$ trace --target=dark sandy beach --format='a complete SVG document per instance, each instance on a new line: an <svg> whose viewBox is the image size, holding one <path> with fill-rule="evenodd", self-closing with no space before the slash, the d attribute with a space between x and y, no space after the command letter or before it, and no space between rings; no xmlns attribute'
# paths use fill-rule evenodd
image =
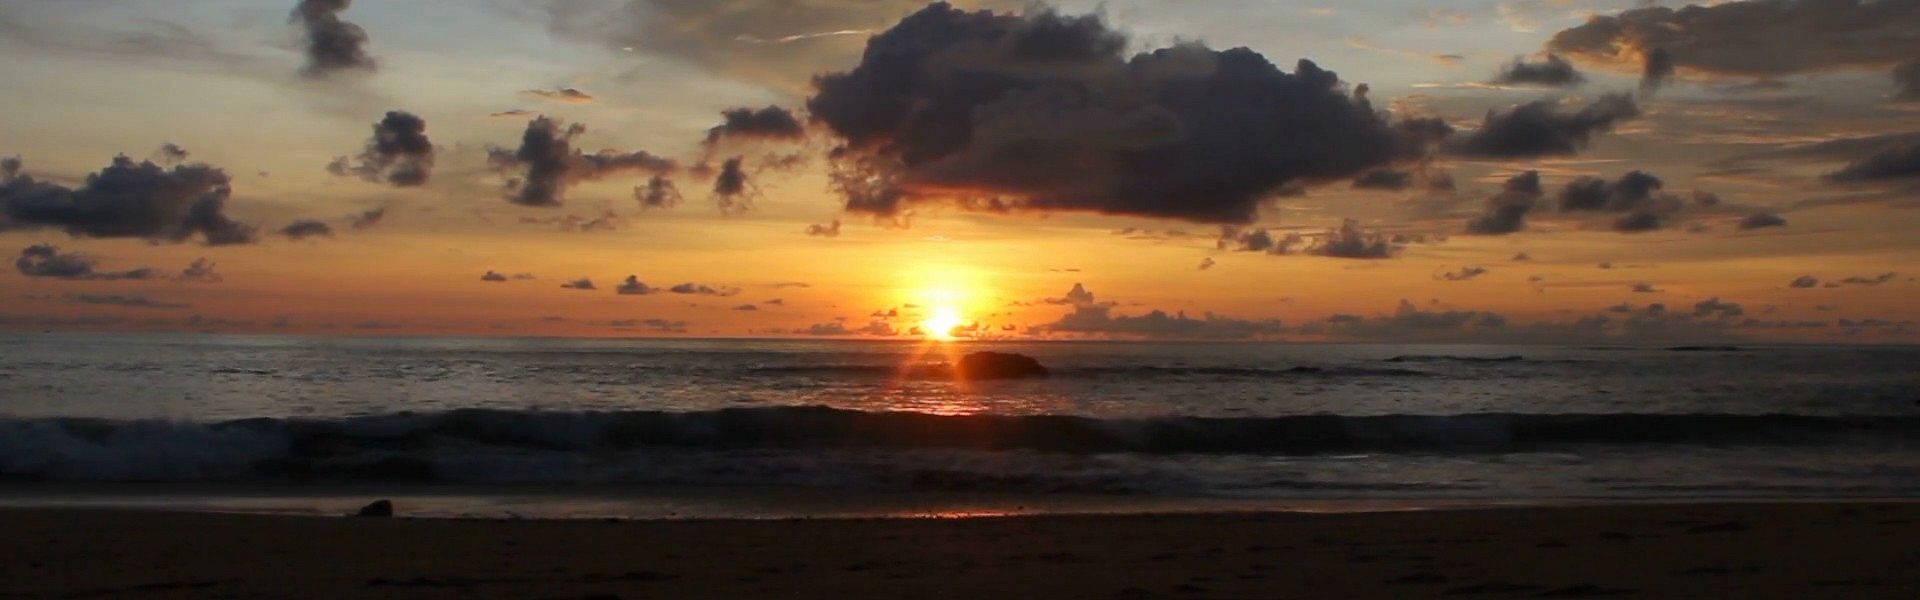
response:
<svg viewBox="0 0 1920 600"><path fill-rule="evenodd" d="M1274 513L870 520L572 521L343 518L68 509L0 509L0 597L177 597L686 598L690 597L1155 598L1545 597L1913 598L1920 589L1920 503L1797 503L1592 506L1333 514Z"/></svg>

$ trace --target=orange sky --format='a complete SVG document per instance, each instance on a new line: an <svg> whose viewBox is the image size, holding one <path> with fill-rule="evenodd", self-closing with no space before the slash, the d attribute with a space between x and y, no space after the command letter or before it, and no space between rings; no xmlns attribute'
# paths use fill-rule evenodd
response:
<svg viewBox="0 0 1920 600"><path fill-rule="evenodd" d="M1639 68L1616 57L1572 55L1587 82L1568 88L1483 85L1516 56L1537 57L1558 32L1636 3L1584 2L1523 15L1489 2L1322 8L1284 3L1226 9L1147 1L1108 3L1100 24L1127 37L1127 54L1190 38L1217 48L1246 45L1289 73L1300 56L1340 73L1340 95L1366 82L1371 103L1395 120L1437 116L1463 140L1485 126L1485 113L1539 100L1569 114L1612 92L1633 93L1639 111L1566 154L1494 157L1447 151L1382 167L1453 178L1453 190L1355 188L1347 178L1311 181L1303 196L1272 190L1258 199L1258 219L1236 226L1319 236L1351 218L1369 235L1402 236L1389 257L1369 259L1234 250L1216 220L1113 215L1077 210L970 211L971 200L931 193L892 218L849 209L828 180L830 149L848 142L832 123L805 113L812 74L852 70L866 41L921 5L888 1L768 20L674 4L598 15L548 13L532 2L498 10L459 5L432 20L376 3L358 3L338 17L364 28L375 67L324 77L302 76L302 31L284 19L290 1L218 1L110 6L0 2L0 29L27 27L32 35L5 35L0 75L32 84L0 88L0 156L19 156L32 179L77 191L117 153L147 160L165 142L192 152L181 164L210 164L232 177L225 214L260 231L255 243L225 246L84 234L18 217L0 224L7 252L45 242L89 261L96 276L36 276L24 267L0 272L0 329L284 333L623 336L851 336L910 332L941 310L984 327L966 336L1629 343L1700 339L1911 343L1920 306L1911 300L1920 271L1920 195L1909 178L1842 183L1824 177L1898 141L1871 137L1920 130L1918 105L1896 100L1882 62L1816 64L1777 74L1736 73L1709 61L1709 40L1668 42L1695 54L1657 94L1636 91ZM586 126L574 149L646 150L684 165L671 175L685 199L675 208L643 209L632 196L649 174L622 171L573 185L559 207L511 204L502 186L526 174L489 165L488 148L515 148L534 113ZM431 183L401 188L328 173L329 160L361 151L373 123L395 108L423 116L435 150ZM1634 169L1655 173L1678 206L1658 231L1613 232L1614 215L1553 211L1561 190L1581 175L1614 180ZM804 139L700 143L725 108L786 106L808 121ZM1505 235L1466 235L1509 176L1538 170L1544 191L1524 230ZM691 166L735 154L747 163L753 208L733 215L715 208L711 174ZM678 18L710 28L651 45L621 36L663 25L648 20ZM715 293L617 294L629 274L650 286L705 285ZM303 218L329 223L333 235L296 240L272 232ZM199 257L217 263L218 281L178 281L175 274ZM1786 225L1744 230L1737 224L1755 214L1779 215ZM569 88L592 98L564 102L526 91ZM350 228L351 215L385 207L378 225ZM143 279L98 277L143 266L160 273ZM808 235L808 227L839 220L837 236ZM487 271L533 278L482 282ZM1063 14L1087 14L1091 4L1067 2ZM788 169L768 164L786 154L802 160ZM1713 208L1693 202L1700 191L1720 198ZM595 290L561 287L587 277ZM1094 299L1066 296L1079 283Z"/></svg>

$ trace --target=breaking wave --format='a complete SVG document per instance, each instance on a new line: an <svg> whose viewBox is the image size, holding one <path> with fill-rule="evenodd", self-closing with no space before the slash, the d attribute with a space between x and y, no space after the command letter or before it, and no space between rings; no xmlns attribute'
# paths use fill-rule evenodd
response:
<svg viewBox="0 0 1920 600"><path fill-rule="evenodd" d="M333 419L250 419L211 423L60 418L0 420L0 476L22 479L125 481L140 480L336 480L513 481L529 479L701 483L782 483L781 477L804 472L817 474L826 463L871 474L878 464L911 480L990 477L1035 480L1115 457L1270 456L1400 453L1467 454L1538 451L1583 444L1760 446L1866 444L1899 450L1920 441L1920 416L1850 417L1710 414L1507 414L1341 416L1311 415L1253 418L1184 417L1109 419L1054 415L939 415L899 412L866 412L820 407L781 407L688 412L547 412L474 409ZM1128 481L1179 480L1178 469Z"/></svg>

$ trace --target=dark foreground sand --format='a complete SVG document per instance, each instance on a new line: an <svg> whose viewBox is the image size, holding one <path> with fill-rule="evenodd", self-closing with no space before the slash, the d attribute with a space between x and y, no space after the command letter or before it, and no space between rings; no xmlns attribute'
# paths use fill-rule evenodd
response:
<svg viewBox="0 0 1920 600"><path fill-rule="evenodd" d="M1358 514L1253 514L1024 517L945 520L731 521L499 521L339 518L46 509L0 510L0 597L343 598L381 597L630 598L748 597L855 598L1198 598L1533 597L1920 598L1920 503L1840 503L1525 508Z"/></svg>

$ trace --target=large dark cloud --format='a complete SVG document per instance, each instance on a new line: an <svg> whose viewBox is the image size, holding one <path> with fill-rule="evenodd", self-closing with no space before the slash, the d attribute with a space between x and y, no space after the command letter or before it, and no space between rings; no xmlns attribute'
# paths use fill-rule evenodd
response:
<svg viewBox="0 0 1920 600"><path fill-rule="evenodd" d="M573 139L587 131L583 124L563 125L562 121L543 116L530 120L518 149L496 147L489 149L489 159L496 169L509 175L509 201L526 206L561 206L564 202L565 192L576 183L628 172L647 172L660 176L676 171L675 161L642 151L626 153L610 150L589 154L573 148Z"/></svg>
<svg viewBox="0 0 1920 600"><path fill-rule="evenodd" d="M353 0L301 0L292 12L291 20L303 27L305 34L305 51L307 62L301 73L311 77L321 77L343 71L365 70L370 71L375 68L375 61L367 52L365 47L370 39L364 29L355 24L341 19L339 14L349 8Z"/></svg>
<svg viewBox="0 0 1920 600"><path fill-rule="evenodd" d="M395 186L403 187L424 185L428 182L434 163L435 148L426 134L425 119L404 111L389 111L382 120L373 124L373 134L354 161L345 156L337 157L329 166L329 171L338 176L357 176L372 182L384 181Z"/></svg>
<svg viewBox="0 0 1920 600"><path fill-rule="evenodd" d="M723 111L723 123L709 129L704 143L710 147L731 139L795 140L804 137L805 129L801 121L786 109L778 106L768 106L760 109L736 108Z"/></svg>
<svg viewBox="0 0 1920 600"><path fill-rule="evenodd" d="M1920 140L1907 140L1899 142L1886 144L1878 150L1847 165L1843 168L1826 176L1828 180L1844 182L1864 181L1920 177Z"/></svg>
<svg viewBox="0 0 1920 600"><path fill-rule="evenodd" d="M155 241L180 242L199 236L207 245L243 244L255 241L255 228L233 220L225 214L225 203L231 194L230 177L220 169L202 164L175 165L169 168L147 161L136 162L123 155L99 172L88 176L82 187L72 188L37 180L20 172L23 164L16 158L0 159L0 231L58 228L75 237L118 238L144 238Z"/></svg>
<svg viewBox="0 0 1920 600"><path fill-rule="evenodd" d="M1290 75L1248 48L1217 51L1193 43L1125 56L1126 39L1093 16L1064 16L1047 10L1025 15L967 12L936 2L871 39L856 68L820 76L806 107L812 118L846 143L835 153L836 187L845 195L847 210L892 216L924 201L954 201L967 209L1003 211L1013 209L1083 211L1227 223L1251 222L1264 200L1285 186L1349 178L1418 151L1441 122L1396 129L1364 99L1363 87L1348 95L1335 74L1303 59Z"/></svg>
<svg viewBox="0 0 1920 600"><path fill-rule="evenodd" d="M1920 7L1920 0L1753 0L1683 8L1649 7L1590 17L1584 24L1558 32L1547 44L1547 49L1580 59L1655 74L1661 53L1671 67L1713 74L1764 78L1848 68L1880 68L1920 55Z"/></svg>
<svg viewBox="0 0 1920 600"><path fill-rule="evenodd" d="M1467 233L1479 235L1500 235L1518 232L1526 228L1526 217L1537 205L1543 191L1538 171L1526 171L1508 178L1500 192L1487 200L1487 212L1467 223Z"/></svg>
<svg viewBox="0 0 1920 600"><path fill-rule="evenodd" d="M1492 83L1504 85L1534 85L1564 87L1581 85L1587 79L1568 61L1556 54L1547 54L1541 62L1528 62L1522 57L1516 57L1510 64L1504 65Z"/></svg>
<svg viewBox="0 0 1920 600"><path fill-rule="evenodd" d="M60 252L56 246L48 244L35 244L22 249L15 262L16 269L27 277L79 280L145 280L157 278L160 274L150 267L116 272L98 270L96 259L77 253Z"/></svg>
<svg viewBox="0 0 1920 600"><path fill-rule="evenodd" d="M1461 155L1497 158L1521 158L1575 154L1588 145L1597 134L1610 131L1616 122L1639 116L1640 112L1632 97L1624 94L1608 94L1575 112L1561 112L1554 102L1543 100L1522 104L1505 113L1489 111L1481 127L1460 139L1451 148Z"/></svg>

